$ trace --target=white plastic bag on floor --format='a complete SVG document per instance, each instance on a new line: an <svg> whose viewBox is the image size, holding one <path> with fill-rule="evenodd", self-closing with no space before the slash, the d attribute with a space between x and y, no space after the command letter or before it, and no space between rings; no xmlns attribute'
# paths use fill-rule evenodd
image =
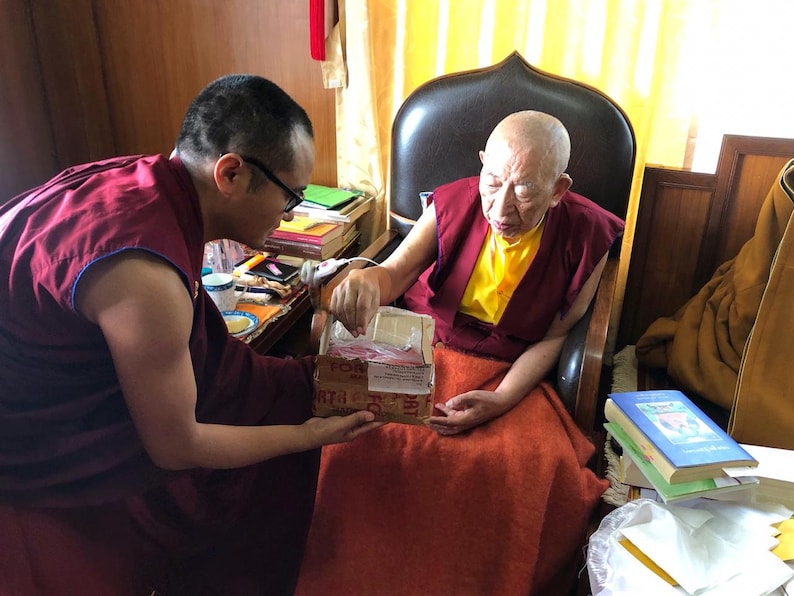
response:
<svg viewBox="0 0 794 596"><path fill-rule="evenodd" d="M607 515L589 541L587 566L593 596L694 594L705 596L757 596L782 593L777 589L792 578L792 569L771 553L768 540L752 540L747 537L756 534L773 537L772 524L791 517L791 511L779 506L696 500L680 505L664 505L649 499L640 499L628 503ZM624 537L679 581L680 586L674 587L646 567L619 542Z"/></svg>
<svg viewBox="0 0 794 596"><path fill-rule="evenodd" d="M606 515L589 540L587 560L587 569L593 596L637 595L650 596L678 595L685 592L670 585L649 569L617 542L621 537L620 528L649 522L660 518L663 511L657 503L648 499L638 499L622 506Z"/></svg>

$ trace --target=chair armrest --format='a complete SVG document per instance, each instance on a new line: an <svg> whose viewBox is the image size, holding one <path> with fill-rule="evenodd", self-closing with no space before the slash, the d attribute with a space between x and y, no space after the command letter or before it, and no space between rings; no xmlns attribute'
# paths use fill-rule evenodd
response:
<svg viewBox="0 0 794 596"><path fill-rule="evenodd" d="M593 311L592 303L584 315L570 331L563 345L557 365L555 383L558 394L569 413L573 416L575 412L577 395L584 354L586 337Z"/></svg>
<svg viewBox="0 0 794 596"><path fill-rule="evenodd" d="M577 425L587 437L592 439L600 430L595 427L598 415L600 384L604 353L617 280L618 258L610 258L605 265L594 300L582 320L571 330L562 350L557 370L557 386L561 399L572 414Z"/></svg>

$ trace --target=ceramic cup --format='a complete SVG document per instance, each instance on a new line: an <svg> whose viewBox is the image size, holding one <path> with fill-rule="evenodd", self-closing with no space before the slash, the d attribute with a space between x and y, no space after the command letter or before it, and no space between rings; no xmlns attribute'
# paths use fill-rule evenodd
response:
<svg viewBox="0 0 794 596"><path fill-rule="evenodd" d="M202 283L204 288L217 306L221 312L235 310L238 301L244 292L244 289L239 291L235 289L236 281L232 274L215 272L202 276Z"/></svg>

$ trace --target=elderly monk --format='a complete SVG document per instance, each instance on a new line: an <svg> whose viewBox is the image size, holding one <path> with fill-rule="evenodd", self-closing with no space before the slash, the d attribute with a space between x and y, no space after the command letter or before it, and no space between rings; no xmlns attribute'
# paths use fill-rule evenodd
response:
<svg viewBox="0 0 794 596"><path fill-rule="evenodd" d="M352 272L332 293L330 311L355 335L364 333L377 307L399 299L406 308L433 316L436 323L436 394L437 415L430 418L428 428L391 424L351 445L324 448L317 505L297 593L394 594L561 594L571 585L587 522L606 485L585 466L594 449L577 428L545 378L555 365L567 333L586 311L594 295L609 249L623 231L623 221L570 190L572 180L565 172L570 152L570 138L563 124L548 114L527 110L509 115L494 128L481 154L481 175L452 182L435 190L430 205L402 244L382 265Z"/></svg>

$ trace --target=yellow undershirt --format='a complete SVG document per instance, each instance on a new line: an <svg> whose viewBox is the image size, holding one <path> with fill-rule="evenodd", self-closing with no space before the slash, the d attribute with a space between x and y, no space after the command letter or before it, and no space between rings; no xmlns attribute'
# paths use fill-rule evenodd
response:
<svg viewBox="0 0 794 596"><path fill-rule="evenodd" d="M518 284L527 270L537 252L544 226L545 216L533 229L525 233L512 243L492 231L490 227L487 234L460 304L459 311L487 323L497 324L503 315L504 311Z"/></svg>

